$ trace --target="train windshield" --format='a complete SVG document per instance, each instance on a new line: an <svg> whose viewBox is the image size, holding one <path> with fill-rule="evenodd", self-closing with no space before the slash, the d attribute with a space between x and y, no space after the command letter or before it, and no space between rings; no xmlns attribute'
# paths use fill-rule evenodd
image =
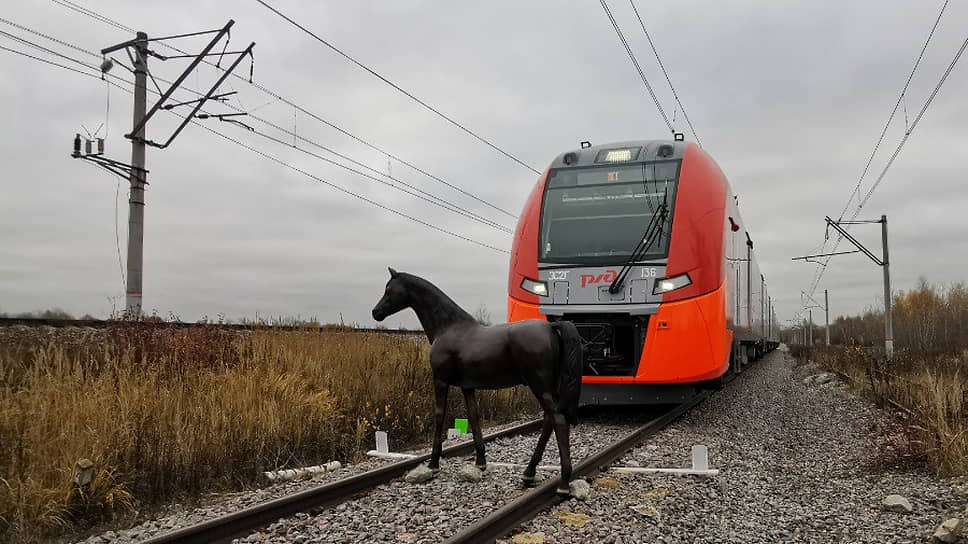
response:
<svg viewBox="0 0 968 544"><path fill-rule="evenodd" d="M613 264L629 257L663 202L672 212L680 161L660 161L627 165L613 165L552 170L549 174L542 210L539 246L539 262L546 263L599 265ZM671 212L658 238L644 258L666 257L671 229Z"/></svg>

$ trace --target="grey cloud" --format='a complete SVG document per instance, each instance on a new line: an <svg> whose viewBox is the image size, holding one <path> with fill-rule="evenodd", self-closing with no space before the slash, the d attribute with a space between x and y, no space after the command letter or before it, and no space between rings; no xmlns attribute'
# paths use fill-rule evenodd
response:
<svg viewBox="0 0 968 544"><path fill-rule="evenodd" d="M837 215L853 186L939 7L922 3L888 4L871 0L857 3L683 2L639 6L702 140L734 185L782 318L792 317L815 269L789 260L822 242L824 214ZM468 308L485 303L497 319L505 314L507 256L452 238L377 209L284 169L191 125L168 151L150 151L145 268L145 306L191 319L220 312L233 316L299 314L370 323L369 310L384 286L387 265L430 277ZM287 3L278 6L364 62L539 169L577 142L666 137L666 131L597 2L421 3ZM5 130L0 149L3 171L0 209L0 311L22 311L58 305L76 313L105 313L121 291L114 237L114 178L68 158L70 139L81 123L92 128L104 118L105 84L0 52L1 86ZM115 1L90 6L156 36L214 27L234 17L233 46L256 40L256 79L331 121L517 214L537 177L424 110L252 2L135 3ZM950 151L965 148L968 105L962 100L968 72L959 65L862 216L890 215L896 289L910 288L920 273L939 283L963 279L965 267L963 157ZM210 125L327 179L437 225L507 248L511 238L222 123ZM130 37L52 4L34 3L10 11L10 18L94 50ZM824 277L835 314L860 312L880 295L879 270L859 256L836 259ZM908 96L909 114L924 99L960 43L968 8L952 3ZM387 158L298 113L296 131L383 171ZM673 103L627 3L609 2L670 114ZM130 124L131 96L112 89L109 154L127 161L127 142L120 137ZM514 222L394 162L393 174L508 225ZM293 126L293 109L276 102L257 112L286 128ZM243 107L253 108L270 100L250 86L233 80ZM875 165L874 174L899 136L895 127ZM178 67L151 61L158 74L173 78ZM151 132L162 135L174 120L158 118ZM187 83L200 88L212 74L205 69ZM862 236L877 246L876 229L866 228ZM126 203L122 185L121 228L126 226ZM416 324L410 314L389 323Z"/></svg>

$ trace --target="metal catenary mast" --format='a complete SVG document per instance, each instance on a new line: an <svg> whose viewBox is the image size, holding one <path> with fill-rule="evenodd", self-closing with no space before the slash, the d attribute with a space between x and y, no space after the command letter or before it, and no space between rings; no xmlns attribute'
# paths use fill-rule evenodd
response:
<svg viewBox="0 0 968 544"><path fill-rule="evenodd" d="M159 149L167 148L190 121L196 118L222 117L198 112L209 99L220 100L224 95L215 94L221 84L246 56L252 58L253 42L243 51L212 53L212 49L229 33L235 21L229 20L225 26L219 29L149 39L145 32L136 32L136 38L102 49L105 59L101 66L103 72L109 71L117 62L109 55L124 49L132 63L135 80L132 131L124 136L132 141L131 163L127 164L104 157L103 140L98 140L97 153L92 153L89 141L82 154L80 134L75 137L73 157L90 161L114 173L128 178L130 187L125 308L124 315L128 318L137 318L142 315L143 277L143 254L145 191L147 184L146 154L148 145ZM227 70L222 73L210 90L198 99L175 103L168 101L187 77L209 55L238 55ZM147 82L150 75L147 62L149 56L163 60L189 57L193 59L180 76L163 92L159 89L160 98L148 111L147 104ZM162 144L146 138L146 128L149 120L161 109L169 110L185 105L194 105L192 111L183 117L181 123ZM151 42L199 36L206 34L215 35L198 55L164 56L150 49Z"/></svg>

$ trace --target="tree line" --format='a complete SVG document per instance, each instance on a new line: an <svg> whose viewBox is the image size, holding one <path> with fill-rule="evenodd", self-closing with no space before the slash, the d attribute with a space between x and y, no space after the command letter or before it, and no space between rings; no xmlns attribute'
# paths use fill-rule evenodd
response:
<svg viewBox="0 0 968 544"><path fill-rule="evenodd" d="M913 289L894 293L892 309L894 342L896 348L932 353L956 353L968 348L968 286L963 281L944 286L932 285L922 276ZM860 315L836 318L830 325L831 344L841 345L881 346L884 339L884 309L869 308ZM823 343L824 326L814 324L813 337L815 343Z"/></svg>

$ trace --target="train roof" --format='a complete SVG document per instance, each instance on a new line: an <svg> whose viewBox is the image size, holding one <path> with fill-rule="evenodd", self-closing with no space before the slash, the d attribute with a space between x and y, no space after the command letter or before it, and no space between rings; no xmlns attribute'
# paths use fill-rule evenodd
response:
<svg viewBox="0 0 968 544"><path fill-rule="evenodd" d="M603 159L605 155L603 152L630 149L635 158L628 162L639 162L645 160L671 160L682 159L685 151L691 142L667 140L633 140L631 141L614 142L566 151L558 155L551 164L550 168L564 168L610 164ZM672 146L671 154L666 146ZM664 152L660 155L659 150L661 146Z"/></svg>

